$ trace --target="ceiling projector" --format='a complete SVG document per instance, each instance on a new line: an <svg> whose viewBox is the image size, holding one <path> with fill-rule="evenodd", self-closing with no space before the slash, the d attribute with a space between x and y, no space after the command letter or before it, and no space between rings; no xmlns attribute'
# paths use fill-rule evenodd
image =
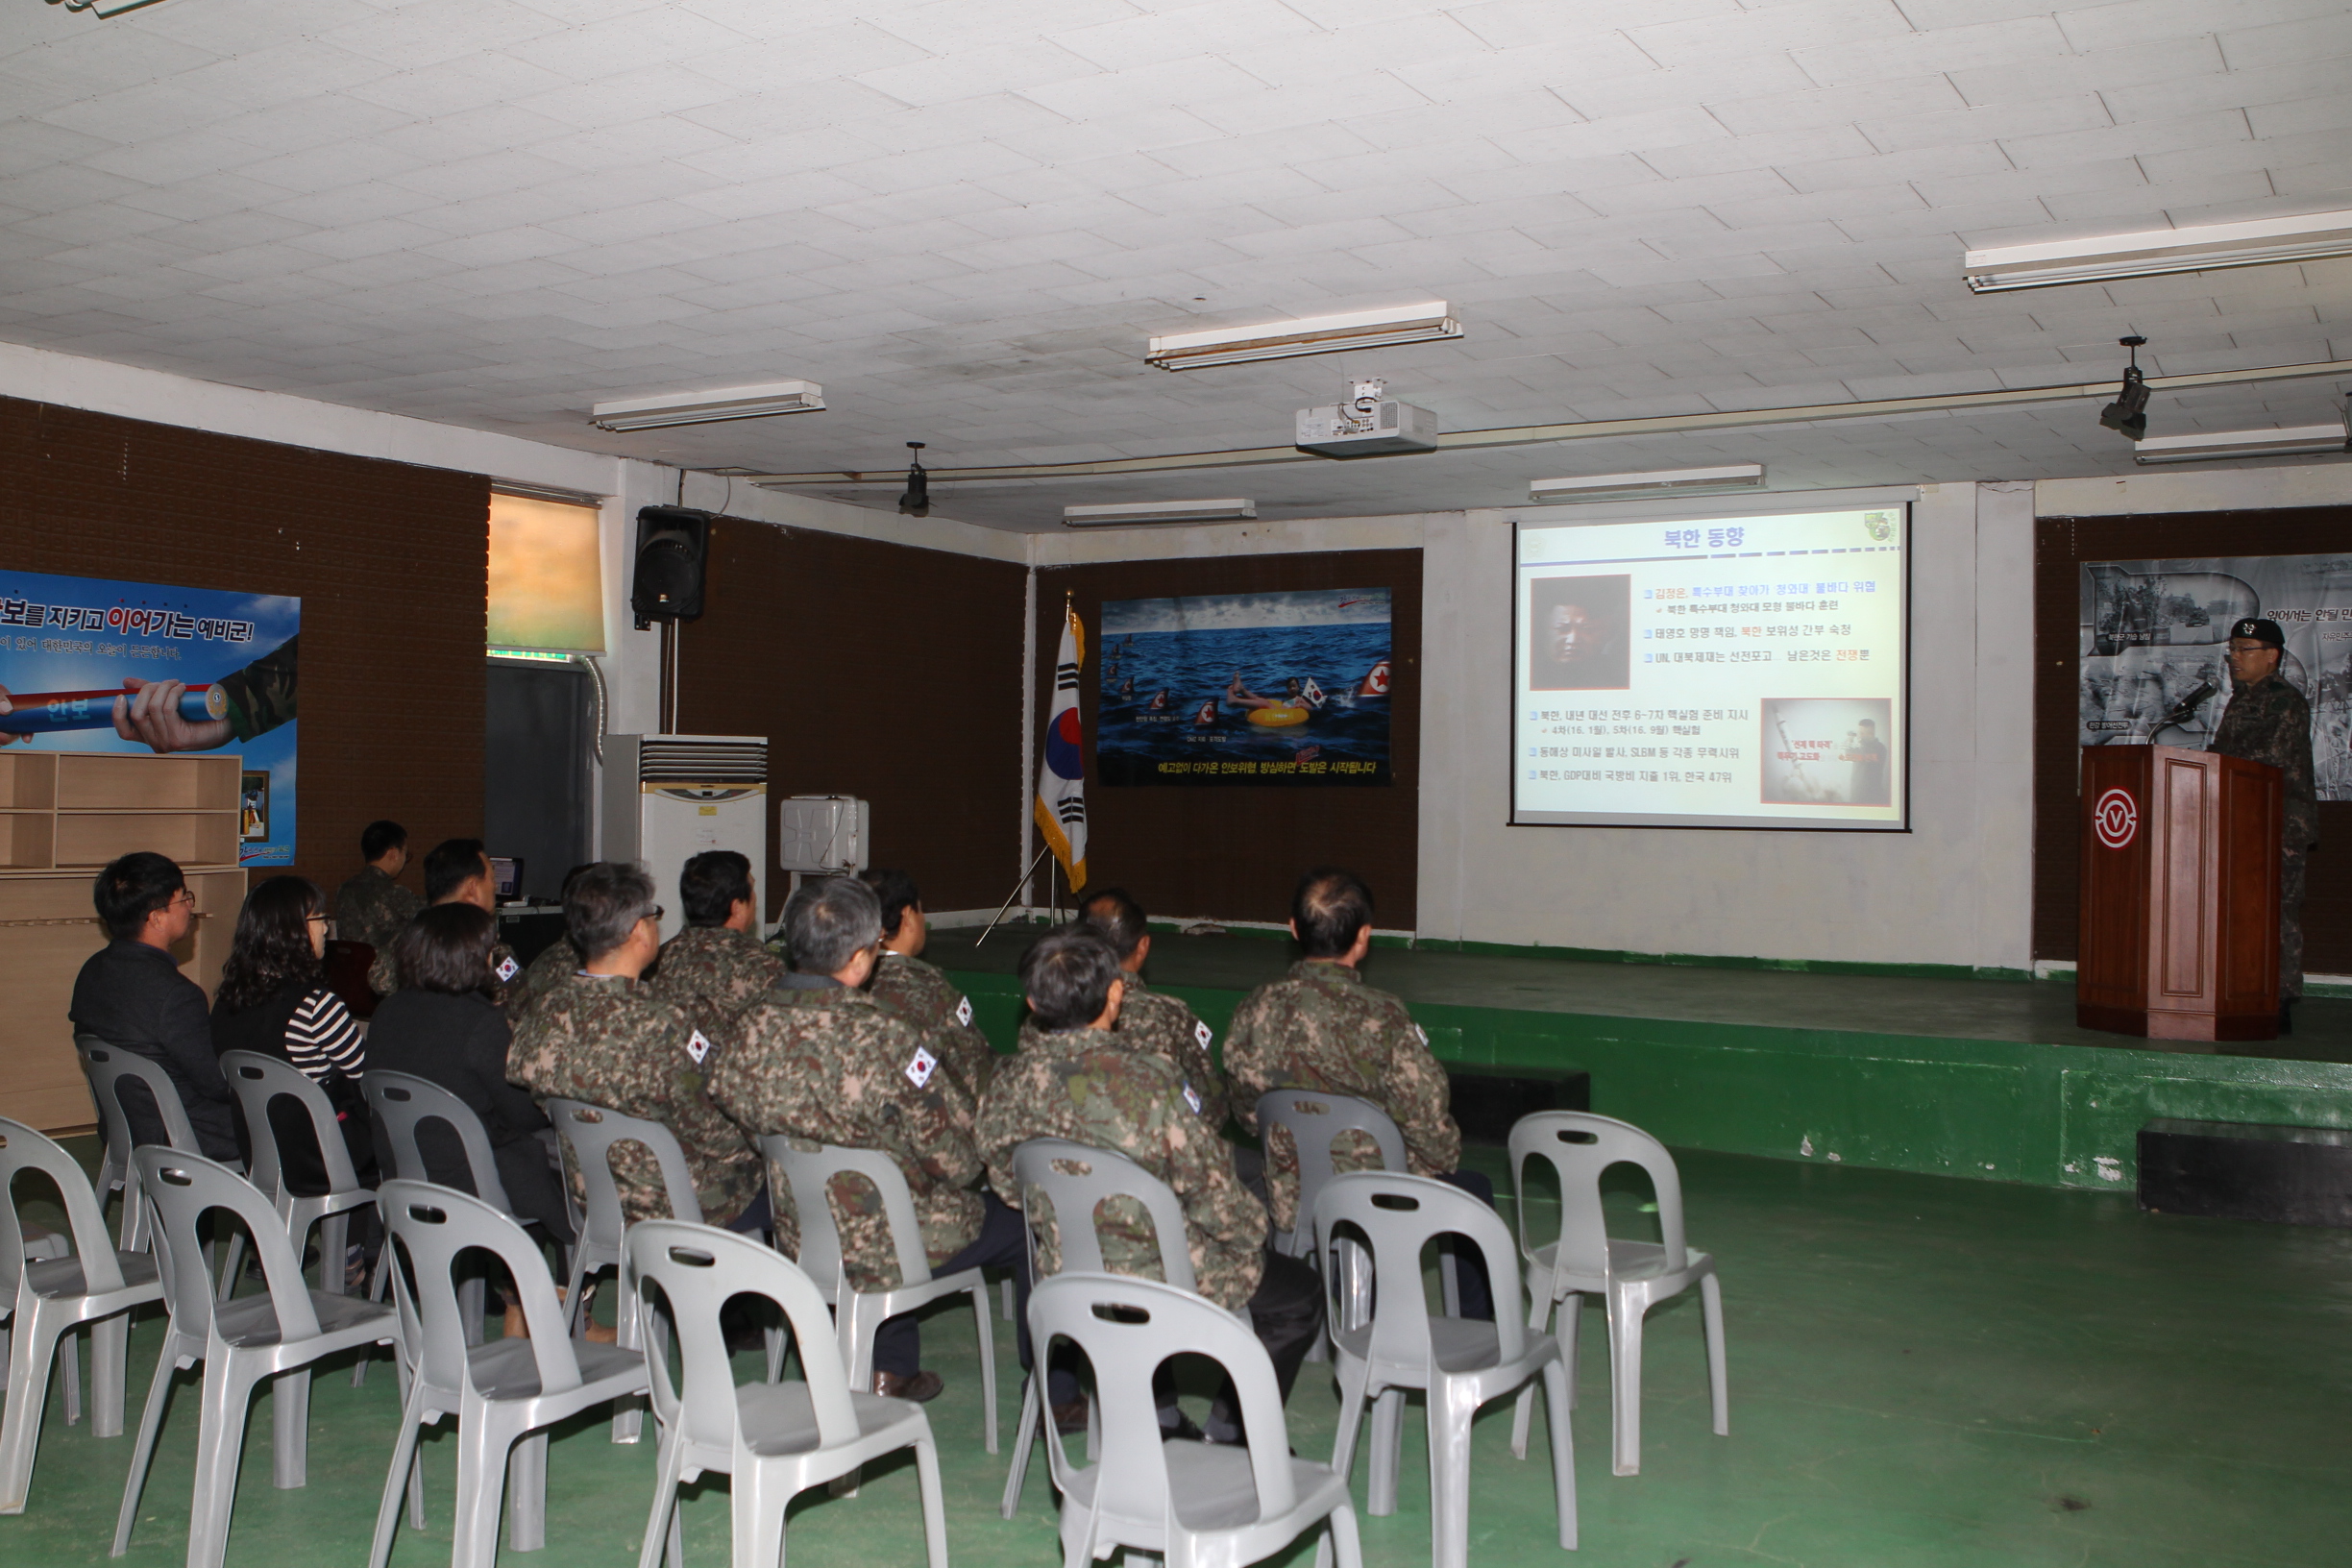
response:
<svg viewBox="0 0 2352 1568"><path fill-rule="evenodd" d="M1347 402L1295 411L1296 447L1307 452L1336 458L1433 451L1438 446L1439 426L1437 416L1427 409L1383 398L1386 383L1383 379L1353 379Z"/></svg>

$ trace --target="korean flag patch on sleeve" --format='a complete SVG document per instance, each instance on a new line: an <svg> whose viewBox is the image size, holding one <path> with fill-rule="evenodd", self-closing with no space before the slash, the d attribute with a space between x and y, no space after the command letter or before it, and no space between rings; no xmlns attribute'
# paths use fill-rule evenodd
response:
<svg viewBox="0 0 2352 1568"><path fill-rule="evenodd" d="M1195 1037L1198 1043L1204 1050L1208 1049L1213 1038L1212 1030L1205 1022L1196 1020Z"/></svg>
<svg viewBox="0 0 2352 1568"><path fill-rule="evenodd" d="M511 954L501 960L495 968L497 978L502 983L511 983L522 970L522 967Z"/></svg>
<svg viewBox="0 0 2352 1568"><path fill-rule="evenodd" d="M1203 1113L1203 1102L1201 1097L1188 1080L1183 1085L1183 1095L1191 1112L1197 1115Z"/></svg>
<svg viewBox="0 0 2352 1568"><path fill-rule="evenodd" d="M973 1011L969 998L961 996L955 1014L958 1024L964 1026L970 1026L973 1015Z"/></svg>
<svg viewBox="0 0 2352 1568"><path fill-rule="evenodd" d="M925 1088L937 1066L937 1060L926 1048L919 1046L903 1070L910 1082L918 1089Z"/></svg>
<svg viewBox="0 0 2352 1568"><path fill-rule="evenodd" d="M687 1053L698 1066L703 1064L712 1048L712 1043L699 1029L696 1029L691 1033L686 1044Z"/></svg>

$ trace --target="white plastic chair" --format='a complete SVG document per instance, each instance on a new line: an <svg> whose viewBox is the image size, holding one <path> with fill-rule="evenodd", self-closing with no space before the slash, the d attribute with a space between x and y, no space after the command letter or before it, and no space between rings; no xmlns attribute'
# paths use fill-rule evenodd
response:
<svg viewBox="0 0 2352 1568"><path fill-rule="evenodd" d="M132 1173L130 1155L135 1141L121 1090L126 1080L144 1085L165 1132L168 1146L197 1156L203 1153L175 1085L159 1063L88 1033L77 1033L74 1043L99 1110L107 1148L100 1180L121 1182L124 1203L118 1245L125 1250L139 1251L148 1249L145 1197Z"/></svg>
<svg viewBox="0 0 2352 1568"><path fill-rule="evenodd" d="M883 1321L950 1295L968 1293L975 1311L983 1397L986 1452L998 1452L995 1371L989 1289L979 1267L934 1277L903 1171L888 1153L825 1145L805 1151L787 1134L760 1138L761 1153L781 1180L773 1198L792 1206L799 1223L798 1268L833 1302L843 1359L853 1387L870 1387L873 1380L873 1344ZM840 1231L828 1195L834 1177L863 1178L878 1192L901 1280L896 1287L868 1291L854 1289L845 1266Z"/></svg>
<svg viewBox="0 0 2352 1568"><path fill-rule="evenodd" d="M314 1226L319 1232L320 1286L331 1293L347 1293L345 1265L350 1213L376 1203L375 1190L360 1185L334 1108L322 1088L291 1064L253 1051L233 1050L221 1053L220 1066L243 1111L252 1155L249 1179L278 1209L299 1257ZM318 1195L295 1195L286 1182L284 1153L280 1147L270 1107L280 1099L292 1099L306 1114L320 1153L329 1191Z"/></svg>
<svg viewBox="0 0 2352 1568"><path fill-rule="evenodd" d="M1015 1149L1014 1172L1022 1199L1027 1265L1034 1281L1044 1278L1038 1270L1040 1248L1049 1222L1058 1245L1060 1272L1112 1273L1105 1262L1098 1229L1103 1206L1120 1197L1135 1202L1150 1222L1165 1283L1188 1293L1197 1289L1181 1204L1167 1186L1123 1154L1061 1139L1034 1139ZM1033 1369L1025 1380L1014 1451L1000 1507L1003 1519L1015 1518L1032 1448L1042 1421L1045 1364L1033 1333ZM1090 1458L1094 1457L1100 1436L1090 1406Z"/></svg>
<svg viewBox="0 0 2352 1568"><path fill-rule="evenodd" d="M703 1225L647 1220L629 1228L625 1281L631 1292L661 1295L641 1305L640 1316L658 1321L645 1307L657 1307L675 1328L680 1365L672 1367L666 1335L652 1335L647 1359L660 1436L656 1488L641 1552L640 1568L651 1568L665 1541L676 1546L676 1488L708 1470L731 1476L732 1568L776 1568L782 1563L787 1508L797 1493L857 1473L866 1463L911 1446L915 1451L929 1568L947 1568L943 1502L935 1441L922 1407L854 1387L840 1357L826 1300L799 1267L755 1238ZM780 1308L796 1344L804 1381L735 1384L720 1312L730 1299L747 1293Z"/></svg>
<svg viewBox="0 0 2352 1568"><path fill-rule="evenodd" d="M639 1352L570 1338L545 1259L517 1221L476 1197L433 1184L395 1180L378 1189L389 1238L404 1259L394 1270L403 1333L412 1351L402 1426L380 1501L369 1568L385 1568L404 1490L411 1500L412 1524L423 1526L421 1489L411 1484L421 1429L453 1413L459 1425L452 1568L493 1568L502 1501L513 1551L535 1551L545 1544L547 1428L593 1406L647 1392L646 1365ZM493 1254L511 1274L530 1335L469 1346L463 1332L463 1311L453 1273L461 1253L478 1249Z"/></svg>
<svg viewBox="0 0 2352 1568"><path fill-rule="evenodd" d="M446 1125L460 1145L475 1194L502 1213L512 1214L512 1207L498 1171L494 1151L478 1115L452 1090L421 1077L385 1069L370 1069L362 1077L362 1090L373 1116L382 1129L393 1159L392 1180L430 1182L430 1175L418 1137L423 1126L436 1122ZM468 1345L482 1343L486 1277L475 1270L458 1286ZM371 1294L382 1300L388 1287L389 1254L380 1257Z"/></svg>
<svg viewBox="0 0 2352 1568"><path fill-rule="evenodd" d="M73 1036L77 1058L89 1088L98 1115L103 1143L102 1164L93 1184L102 1210L114 1192L123 1194L124 1210L120 1231L121 1246L131 1246L135 1205L137 1201L137 1186L130 1171L129 1152L133 1144L127 1117L112 1090L111 1074L102 1074L90 1054L93 1049L112 1053L101 1036L79 1031Z"/></svg>
<svg viewBox="0 0 2352 1568"><path fill-rule="evenodd" d="M7 1292L10 1315L5 1412L0 1412L0 1514L21 1513L26 1506L52 1367L61 1336L78 1325L90 1324L92 1433L99 1437L118 1436L122 1430L130 1310L161 1297L162 1286L152 1256L117 1252L104 1223L101 1203L78 1163L58 1144L25 1124L0 1117L0 1288ZM65 1210L73 1249L61 1255L37 1258L25 1243L12 1189L17 1174L37 1170L54 1183Z"/></svg>
<svg viewBox="0 0 2352 1568"><path fill-rule="evenodd" d="M1109 1274L1063 1272L1037 1284L1029 1303L1035 1357L1041 1367L1057 1339L1075 1343L1093 1366L1101 1430L1100 1458L1081 1467L1070 1462L1058 1437L1047 1444L1053 1479L1062 1495L1060 1535L1066 1565L1077 1568L1120 1549L1160 1555L1169 1568L1234 1568L1280 1554L1310 1528L1327 1526L1316 1554L1317 1568L1358 1568L1361 1552L1345 1477L1332 1467L1291 1457L1280 1393L1270 1360L1249 1326L1196 1294L1167 1285ZM1218 1363L1232 1380L1248 1446L1164 1438L1152 1381L1157 1367L1178 1355L1201 1355Z"/></svg>
<svg viewBox="0 0 2352 1568"><path fill-rule="evenodd" d="M1531 1326L1543 1328L1556 1302L1563 1305L1564 1322L1556 1333L1574 1372L1583 1293L1600 1295L1605 1310L1610 1350L1614 1474L1627 1477L1639 1471L1641 1372L1644 1313L1696 1283L1700 1284L1714 1433L1728 1435L1728 1404L1720 1285L1711 1255L1686 1248L1678 1173L1671 1155L1656 1139L1629 1123L1586 1113L1546 1112L1524 1116L1511 1129L1508 1146L1517 1203L1519 1247L1531 1265ZM1599 1186L1605 1170L1617 1164L1632 1164L1649 1175L1657 1202L1659 1243L1608 1237ZM1527 1227L1526 1161L1538 1156L1548 1162L1558 1176L1562 1224L1555 1240L1531 1245ZM1530 1412L1524 1395L1514 1417L1513 1449L1524 1454Z"/></svg>
<svg viewBox="0 0 2352 1568"><path fill-rule="evenodd" d="M127 1552L155 1443L176 1370L203 1362L202 1407L189 1529L188 1568L220 1568L225 1553L247 1413L253 1389L262 1379L273 1379L273 1484L285 1490L306 1484L309 1367L324 1357L375 1344L399 1344L399 1326L391 1309L353 1297L308 1289L295 1250L273 1205L255 1187L222 1164L178 1150L144 1144L132 1151L133 1168L142 1186L159 1238L159 1260L170 1314L124 1492L112 1547L116 1557ZM247 1231L267 1285L266 1292L217 1302L199 1228L203 1215L224 1210Z"/></svg>
<svg viewBox="0 0 2352 1568"><path fill-rule="evenodd" d="M1370 1323L1340 1327L1334 1335L1342 1403L1332 1468L1343 1477L1350 1472L1364 1402L1374 1402L1367 1509L1377 1517L1395 1511L1404 1389L1426 1389L1433 1563L1439 1568L1467 1568L1472 1423L1482 1405L1543 1380L1551 1438L1559 1545L1573 1551L1578 1541L1568 1372L1556 1341L1515 1321L1519 1274L1508 1229L1492 1208L1443 1182L1404 1174L1361 1172L1337 1176L1323 1188L1312 1216L1316 1235L1325 1247L1351 1232L1373 1253L1374 1301ZM1420 1260L1426 1244L1448 1234L1467 1241L1484 1260L1496 1291L1497 1316L1492 1322L1428 1312Z"/></svg>

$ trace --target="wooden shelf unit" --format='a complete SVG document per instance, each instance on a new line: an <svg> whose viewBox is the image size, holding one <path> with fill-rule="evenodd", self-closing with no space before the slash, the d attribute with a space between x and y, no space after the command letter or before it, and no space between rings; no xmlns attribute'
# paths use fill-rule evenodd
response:
<svg viewBox="0 0 2352 1568"><path fill-rule="evenodd" d="M92 906L92 873L107 862L138 849L162 853L180 862L196 901L196 930L175 954L186 973L209 993L216 988L245 892L246 874L237 863L239 757L63 752L0 747L0 948L15 980L11 1008L0 1018L0 1114L47 1131L91 1126L95 1114L72 1048L67 1008L82 963L108 941Z"/></svg>

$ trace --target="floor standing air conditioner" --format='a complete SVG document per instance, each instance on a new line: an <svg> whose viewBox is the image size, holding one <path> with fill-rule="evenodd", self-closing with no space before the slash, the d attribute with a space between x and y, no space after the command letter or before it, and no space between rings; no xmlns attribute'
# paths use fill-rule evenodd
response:
<svg viewBox="0 0 2352 1568"><path fill-rule="evenodd" d="M644 861L655 879L665 940L683 926L677 879L686 860L708 849L729 849L747 855L755 873L766 864L768 741L760 736L612 735L605 736L602 815L604 859Z"/></svg>

